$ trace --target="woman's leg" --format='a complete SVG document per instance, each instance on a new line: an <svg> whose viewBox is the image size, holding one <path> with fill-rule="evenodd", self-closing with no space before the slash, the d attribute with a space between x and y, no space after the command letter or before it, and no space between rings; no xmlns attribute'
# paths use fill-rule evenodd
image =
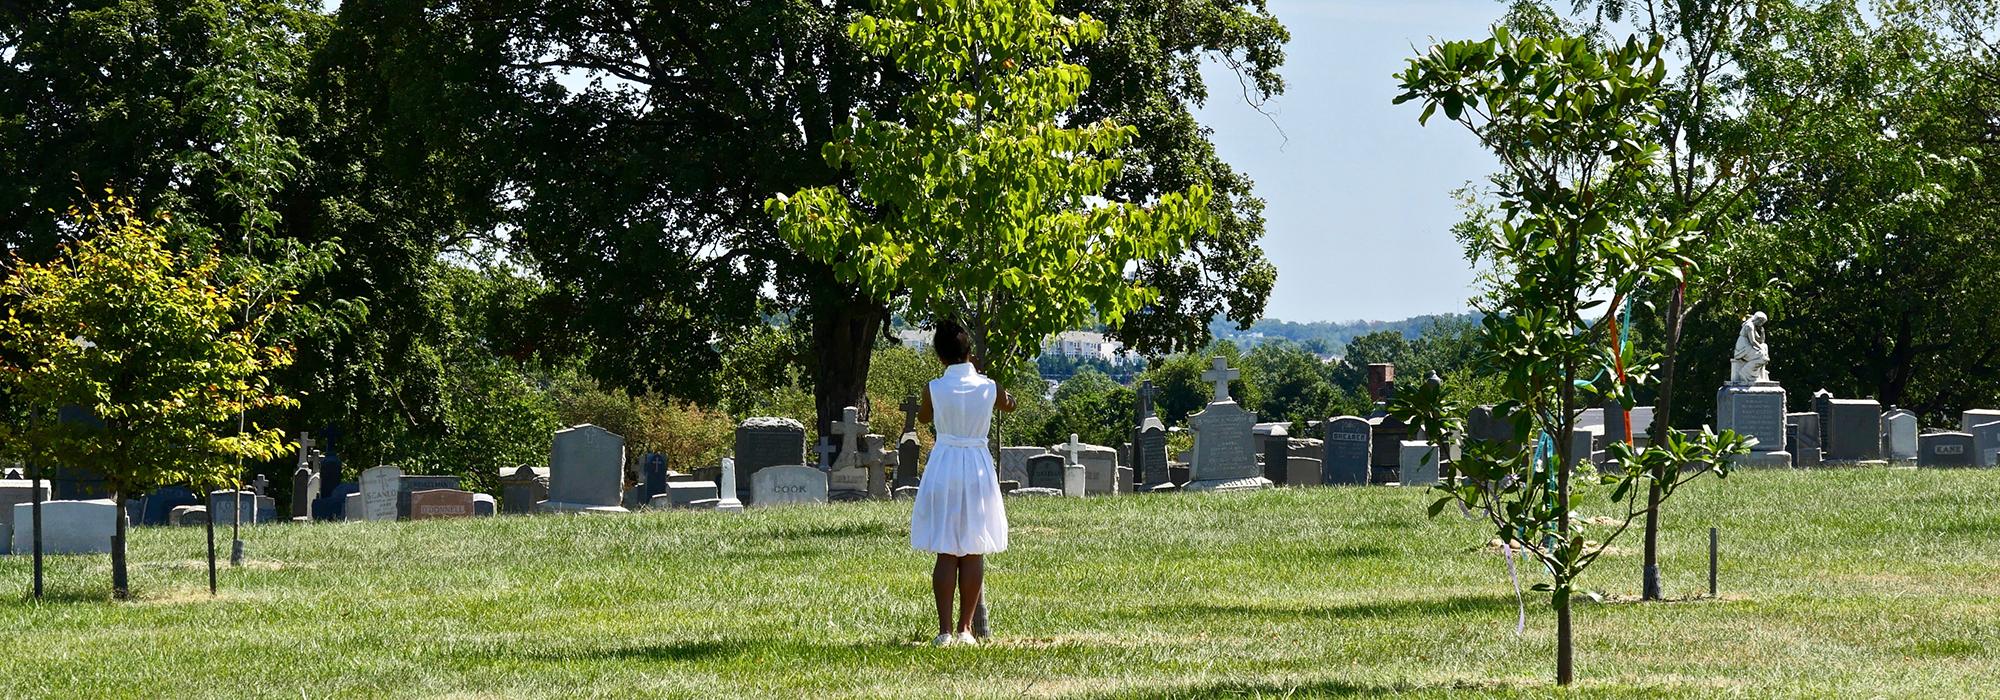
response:
<svg viewBox="0 0 2000 700"><path fill-rule="evenodd" d="M974 615L981 600L983 581L983 555L968 555L960 558L958 569L958 580L960 607L960 612L956 632L964 633L970 630Z"/></svg>
<svg viewBox="0 0 2000 700"><path fill-rule="evenodd" d="M953 596L955 579L958 578L959 558L945 554L937 554L932 580L939 628L939 634L953 634L951 625Z"/></svg>

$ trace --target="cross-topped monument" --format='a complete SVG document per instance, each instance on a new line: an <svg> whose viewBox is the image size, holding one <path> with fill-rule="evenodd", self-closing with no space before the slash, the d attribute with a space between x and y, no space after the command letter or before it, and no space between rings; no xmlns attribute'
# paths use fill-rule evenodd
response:
<svg viewBox="0 0 2000 700"><path fill-rule="evenodd" d="M298 437L297 467L308 468L313 466L312 460L317 444L308 433L301 432Z"/></svg>
<svg viewBox="0 0 2000 700"><path fill-rule="evenodd" d="M905 415L905 429L902 434L906 435L915 432L916 419L921 408L920 399L915 395L910 395L904 399L900 406Z"/></svg>
<svg viewBox="0 0 2000 700"><path fill-rule="evenodd" d="M1242 376L1240 370L1232 369L1227 366L1227 359L1223 357L1215 357L1212 362L1212 368L1201 375L1202 379L1215 385L1211 403L1220 403L1232 401L1228 388L1228 383Z"/></svg>
<svg viewBox="0 0 2000 700"><path fill-rule="evenodd" d="M1137 420L1142 423L1145 419L1154 415L1153 401L1159 390L1148 380L1144 380L1138 392L1138 411Z"/></svg>
<svg viewBox="0 0 2000 700"><path fill-rule="evenodd" d="M859 410L851 406L843 409L842 419L833 426L835 432L841 436L840 450L834 464L835 468L851 467L861 463L859 458L860 440L867 427L865 423L858 418Z"/></svg>
<svg viewBox="0 0 2000 700"><path fill-rule="evenodd" d="M827 436L821 436L815 449L818 456L818 469L823 472L831 471L833 455L839 450L833 445Z"/></svg>

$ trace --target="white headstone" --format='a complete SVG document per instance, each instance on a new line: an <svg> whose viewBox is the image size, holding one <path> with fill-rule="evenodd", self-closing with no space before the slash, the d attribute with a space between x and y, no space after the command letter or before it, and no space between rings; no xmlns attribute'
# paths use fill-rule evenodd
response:
<svg viewBox="0 0 2000 700"><path fill-rule="evenodd" d="M111 541L117 526L116 518L124 517L124 511L109 499L74 501L46 501L42 503L43 554L82 554L107 553L111 551ZM31 553L33 545L32 503L19 503L13 507L14 522L18 524L12 534L13 551L22 554Z"/></svg>
<svg viewBox="0 0 2000 700"><path fill-rule="evenodd" d="M1919 457L1918 442L1918 422L1915 414L1907 410L1898 409L1882 414L1883 447L1887 452L1887 458L1892 460L1907 461L1915 460Z"/></svg>
<svg viewBox="0 0 2000 700"><path fill-rule="evenodd" d="M1440 451L1430 443L1419 441L1401 441L1399 456L1400 483L1404 486L1429 486L1439 483L1440 473L1438 459Z"/></svg>
<svg viewBox="0 0 2000 700"><path fill-rule="evenodd" d="M370 521L394 521L398 514L398 503L403 473L401 469L391 466L379 466L362 472L359 479L360 514L358 519ZM349 519L355 519L354 500L349 499Z"/></svg>
<svg viewBox="0 0 2000 700"><path fill-rule="evenodd" d="M744 505L738 497L737 481L739 480L734 458L723 458L720 471L721 481L719 492L719 499L715 509L724 512L740 512L744 510Z"/></svg>
<svg viewBox="0 0 2000 700"><path fill-rule="evenodd" d="M816 468L800 465L765 467L752 475L753 493L752 506L759 508L778 505L808 503L826 503L828 499L827 475Z"/></svg>

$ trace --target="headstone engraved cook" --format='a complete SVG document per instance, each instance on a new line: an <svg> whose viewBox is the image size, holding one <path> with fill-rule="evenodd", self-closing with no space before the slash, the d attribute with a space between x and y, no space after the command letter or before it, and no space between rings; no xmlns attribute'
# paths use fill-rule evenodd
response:
<svg viewBox="0 0 2000 700"><path fill-rule="evenodd" d="M1257 422L1255 414L1242 409L1228 394L1228 383L1240 375L1239 371L1227 367L1225 358L1217 357L1202 378L1215 386L1211 401L1204 410L1190 417L1190 423L1194 431L1194 460L1190 466L1189 481L1183 488L1196 491L1263 489L1273 485L1260 472L1256 460L1254 430Z"/></svg>
<svg viewBox="0 0 2000 700"><path fill-rule="evenodd" d="M828 499L827 474L818 468L802 465L782 465L760 468L752 476L754 494L750 506L758 508L796 504L827 503Z"/></svg>

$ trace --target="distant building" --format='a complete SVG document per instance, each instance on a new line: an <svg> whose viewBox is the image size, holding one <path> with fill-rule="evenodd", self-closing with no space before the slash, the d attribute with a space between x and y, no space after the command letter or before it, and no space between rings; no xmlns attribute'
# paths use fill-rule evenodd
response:
<svg viewBox="0 0 2000 700"><path fill-rule="evenodd" d="M907 328L896 331L895 336L900 343L913 350L924 351L930 349L933 332L929 330Z"/></svg>
<svg viewBox="0 0 2000 700"><path fill-rule="evenodd" d="M1088 331L1068 331L1058 335L1043 347L1043 356L1058 355L1070 358L1095 358L1116 363L1119 359L1119 353L1123 348L1122 343L1106 338L1103 333Z"/></svg>

